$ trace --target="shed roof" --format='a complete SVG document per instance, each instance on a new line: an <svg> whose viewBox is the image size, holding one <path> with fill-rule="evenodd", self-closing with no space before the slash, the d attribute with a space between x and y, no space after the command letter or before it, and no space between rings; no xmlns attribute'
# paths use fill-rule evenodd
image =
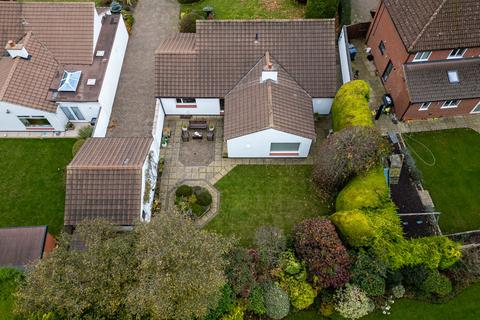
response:
<svg viewBox="0 0 480 320"><path fill-rule="evenodd" d="M32 227L22 227L0 228L0 266L8 266L22 268L26 265L38 259L42 258L43 255L45 239L47 235L47 226L34 226Z"/></svg>

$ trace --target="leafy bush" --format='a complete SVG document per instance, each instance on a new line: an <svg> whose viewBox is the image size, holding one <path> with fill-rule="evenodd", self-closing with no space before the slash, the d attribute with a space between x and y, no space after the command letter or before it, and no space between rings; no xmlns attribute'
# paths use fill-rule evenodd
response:
<svg viewBox="0 0 480 320"><path fill-rule="evenodd" d="M323 316L327 318L331 317L335 311L335 307L334 303L335 303L333 294L328 291L322 291L320 299L320 302L319 313Z"/></svg>
<svg viewBox="0 0 480 320"><path fill-rule="evenodd" d="M288 315L290 308L290 303L288 295L278 284L274 283L266 286L265 291L265 299L266 315L273 319L281 319Z"/></svg>
<svg viewBox="0 0 480 320"><path fill-rule="evenodd" d="M215 309L210 309L209 312L205 318L205 320L217 320L221 316L226 313L230 312L235 306L235 295L230 285L226 284L221 290L222 295Z"/></svg>
<svg viewBox="0 0 480 320"><path fill-rule="evenodd" d="M239 295L244 298L248 297L252 289L256 287L255 272L255 268L253 255L250 254L248 250L241 247L234 247L228 255L229 263L225 271L227 277L230 283L235 294Z"/></svg>
<svg viewBox="0 0 480 320"><path fill-rule="evenodd" d="M373 311L374 307L373 303L363 291L359 287L350 284L346 284L344 288L338 289L335 295L335 310L342 316L349 319L357 319L362 317Z"/></svg>
<svg viewBox="0 0 480 320"><path fill-rule="evenodd" d="M286 240L282 230L278 228L271 226L258 227L255 233L254 242L257 252L259 256L260 264L266 269L268 269L277 266L279 258L281 254L286 248Z"/></svg>
<svg viewBox="0 0 480 320"><path fill-rule="evenodd" d="M367 82L360 80L354 80L343 85L338 91L332 105L332 118L334 131L339 131L350 126L361 126L372 127L374 126L370 109L368 104L370 88Z"/></svg>
<svg viewBox="0 0 480 320"><path fill-rule="evenodd" d="M407 266L402 268L401 271L403 277L403 281L406 286L413 288L418 288L425 280L432 271L432 270L423 265L417 265L415 266Z"/></svg>
<svg viewBox="0 0 480 320"><path fill-rule="evenodd" d="M441 297L448 295L452 290L452 285L448 277L435 270L430 273L422 283L420 287L424 292L429 293L435 294Z"/></svg>
<svg viewBox="0 0 480 320"><path fill-rule="evenodd" d="M193 203L191 206L192 212L196 217L198 217L202 216L205 212L205 207L201 205L197 203Z"/></svg>
<svg viewBox="0 0 480 320"><path fill-rule="evenodd" d="M266 313L265 300L263 290L261 287L255 287L251 292L247 300L246 310L250 311L258 315L263 315Z"/></svg>
<svg viewBox="0 0 480 320"><path fill-rule="evenodd" d="M446 270L447 274L454 284L457 289L461 289L466 287L472 283L480 281L480 246L467 248L462 250L462 259L450 268Z"/></svg>
<svg viewBox="0 0 480 320"><path fill-rule="evenodd" d="M188 185L182 185L178 187L176 191L176 196L179 197L188 197L192 195L193 193L192 187Z"/></svg>
<svg viewBox="0 0 480 320"><path fill-rule="evenodd" d="M360 175L351 180L341 191L336 198L336 210L340 211L367 208L377 208L381 207L385 199L389 198L389 192L386 180L384 174L383 166L379 166L369 171L364 175Z"/></svg>
<svg viewBox="0 0 480 320"><path fill-rule="evenodd" d="M396 298L398 299L403 298L403 297L405 293L405 289L403 285L400 284L395 286L392 289L392 295Z"/></svg>
<svg viewBox="0 0 480 320"><path fill-rule="evenodd" d="M279 265L280 263L280 268L288 275L296 275L300 273L305 269L304 264L297 259L294 254L293 251L289 250L287 251L286 251L281 255Z"/></svg>
<svg viewBox="0 0 480 320"><path fill-rule="evenodd" d="M204 19L204 15L198 12L192 12L186 14L181 18L179 27L179 31L182 33L195 33L196 31L196 21L198 20L202 20Z"/></svg>
<svg viewBox="0 0 480 320"><path fill-rule="evenodd" d="M348 270L350 263L348 255L336 232L333 224L327 219L322 217L303 220L294 227L293 237L295 250L301 259L305 261L310 275L316 280L316 284L323 288L332 287L338 288L345 284L349 278Z"/></svg>
<svg viewBox="0 0 480 320"><path fill-rule="evenodd" d="M85 126L79 129L78 134L78 138L81 139L87 139L91 137L93 133L93 127L89 125L87 126Z"/></svg>
<svg viewBox="0 0 480 320"><path fill-rule="evenodd" d="M330 18L334 18L338 10L339 0L307 0L306 10L305 14L305 18L310 19Z"/></svg>
<svg viewBox="0 0 480 320"><path fill-rule="evenodd" d="M78 139L74 144L72 147L72 156L75 156L81 148L85 142L85 139Z"/></svg>
<svg viewBox="0 0 480 320"><path fill-rule="evenodd" d="M209 206L212 202L212 197L208 190L204 188L203 187L200 191L195 193L197 198L197 203L202 206Z"/></svg>
<svg viewBox="0 0 480 320"><path fill-rule="evenodd" d="M358 254L355 262L351 271L351 282L360 288L369 296L380 296L385 293L386 281L385 282L387 268L385 264L374 256L362 250Z"/></svg>
<svg viewBox="0 0 480 320"><path fill-rule="evenodd" d="M229 311L229 313L225 315L220 319L224 320L242 320L244 319L244 315L246 308L245 306L239 303L236 305L235 305L233 309Z"/></svg>
<svg viewBox="0 0 480 320"><path fill-rule="evenodd" d="M378 166L383 156L387 155L389 151L389 147L378 131L373 128L361 127L350 127L332 135L329 139L325 140L318 150L315 158L313 178L320 191L320 196L325 200L331 200L332 197L345 186L352 177L363 174Z"/></svg>
<svg viewBox="0 0 480 320"><path fill-rule="evenodd" d="M370 222L366 215L360 210L354 210L350 211L345 211L337 212L330 217L331 220L335 225L338 229L340 233L345 239L349 245L356 247L367 246L371 245L374 240L375 234L374 228L370 224Z"/></svg>

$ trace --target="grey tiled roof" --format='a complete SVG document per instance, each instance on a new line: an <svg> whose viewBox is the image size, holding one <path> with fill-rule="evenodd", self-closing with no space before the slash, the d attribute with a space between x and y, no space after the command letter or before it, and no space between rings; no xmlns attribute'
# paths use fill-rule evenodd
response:
<svg viewBox="0 0 480 320"><path fill-rule="evenodd" d="M115 224L122 225L132 225L139 216L142 202L142 166L147 157L152 140L149 136L142 138L89 138L67 168L67 180L64 225L78 225L83 219L94 218L104 218Z"/></svg>
<svg viewBox="0 0 480 320"><path fill-rule="evenodd" d="M269 61L273 63L273 69L278 71L277 81L268 80L261 82L262 72L267 65L267 59L265 55L225 97L225 129L224 136L226 140L263 130L271 128L312 139L315 139L315 132L312 99L304 89L300 87L292 77L275 61L275 57L270 57Z"/></svg>
<svg viewBox="0 0 480 320"><path fill-rule="evenodd" d="M44 249L44 242L47 235L47 226L36 226L34 227L22 227L0 228L0 266L7 266L23 268L26 265L42 257Z"/></svg>
<svg viewBox="0 0 480 320"><path fill-rule="evenodd" d="M411 103L413 103L459 99L475 98L480 97L480 58L440 61L420 63L410 63L404 65L406 80ZM447 71L457 71L459 78L459 83L450 83L448 77Z"/></svg>
<svg viewBox="0 0 480 320"><path fill-rule="evenodd" d="M156 52L156 96L161 97L224 97L235 85L261 58L268 51L296 81L303 88L313 97L333 97L336 90L336 76L335 22L331 19L324 20L237 20L233 21L211 20L197 21L197 33L193 36L177 36L162 43Z"/></svg>
<svg viewBox="0 0 480 320"><path fill-rule="evenodd" d="M390 14L404 44L408 51L412 52L434 50L460 48L476 47L480 46L480 0L431 0L427 1L411 0L384 0L386 7Z"/></svg>

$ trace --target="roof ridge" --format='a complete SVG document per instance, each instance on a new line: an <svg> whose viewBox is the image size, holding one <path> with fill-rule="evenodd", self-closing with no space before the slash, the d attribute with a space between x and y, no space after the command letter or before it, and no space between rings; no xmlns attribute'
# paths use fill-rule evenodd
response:
<svg viewBox="0 0 480 320"><path fill-rule="evenodd" d="M425 25L420 32L413 42L411 44L409 48L409 51L413 50L416 44L424 34L426 30L431 24L435 19L440 11L448 0L443 0L441 4L439 6L434 12L427 23Z"/></svg>

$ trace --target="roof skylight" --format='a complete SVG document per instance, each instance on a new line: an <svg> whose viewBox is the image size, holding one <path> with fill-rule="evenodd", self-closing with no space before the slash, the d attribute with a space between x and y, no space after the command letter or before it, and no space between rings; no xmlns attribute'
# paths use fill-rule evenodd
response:
<svg viewBox="0 0 480 320"><path fill-rule="evenodd" d="M75 92L77 88L80 79L81 73L81 71L76 71L72 72L64 71L62 79L60 83L60 87L59 87L58 91L69 92Z"/></svg>
<svg viewBox="0 0 480 320"><path fill-rule="evenodd" d="M452 83L459 83L459 78L457 70L450 70L449 72L448 70L448 74L449 82Z"/></svg>

